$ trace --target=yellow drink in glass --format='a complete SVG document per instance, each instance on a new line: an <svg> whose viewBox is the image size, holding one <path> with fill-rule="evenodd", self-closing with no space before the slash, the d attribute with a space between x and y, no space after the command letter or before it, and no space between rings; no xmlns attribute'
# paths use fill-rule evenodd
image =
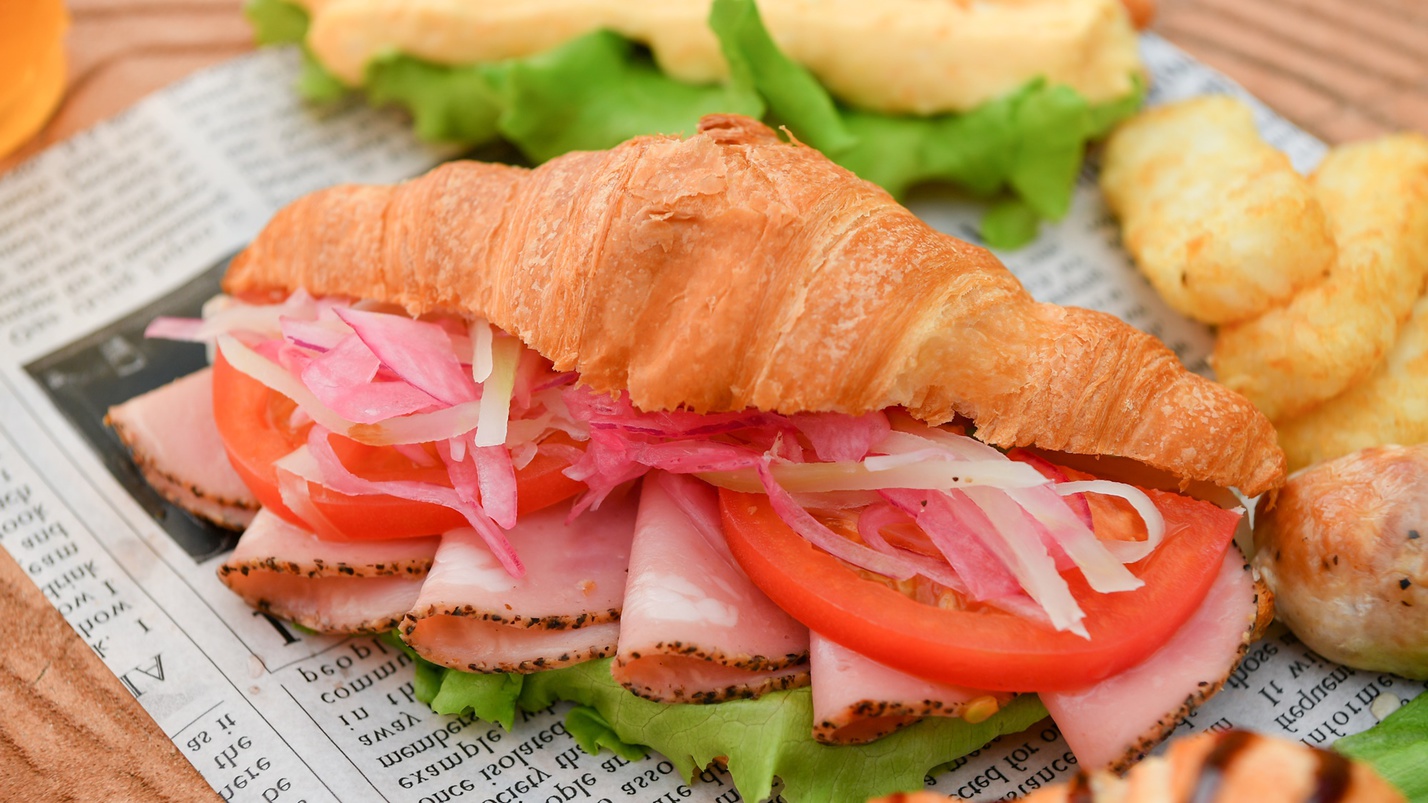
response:
<svg viewBox="0 0 1428 803"><path fill-rule="evenodd" d="M57 106L63 93L65 78L65 56L63 38L69 24L69 17L62 0L0 0L0 157L10 153L38 132Z"/></svg>

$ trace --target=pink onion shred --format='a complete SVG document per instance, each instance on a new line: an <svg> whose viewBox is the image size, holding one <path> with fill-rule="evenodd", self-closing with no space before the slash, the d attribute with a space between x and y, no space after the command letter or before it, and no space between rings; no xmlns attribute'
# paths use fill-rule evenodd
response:
<svg viewBox="0 0 1428 803"><path fill-rule="evenodd" d="M890 489L881 492L897 509L914 518L951 566L972 600L981 601L1021 593L1021 587L1007 567L984 545L976 530L990 525L978 511L954 504L951 493Z"/></svg>
<svg viewBox="0 0 1428 803"><path fill-rule="evenodd" d="M479 396L476 387L469 374L463 371L452 349L451 340L445 329L434 323L394 315L339 308L334 311L391 371L420 390L450 406L474 400Z"/></svg>
<svg viewBox="0 0 1428 803"><path fill-rule="evenodd" d="M409 414L435 406L438 402L422 390L400 379L392 381L374 381L381 363L358 337L348 335L332 349L312 359L300 372L300 378L320 401L342 417L358 423L376 423L386 419Z"/></svg>
<svg viewBox="0 0 1428 803"><path fill-rule="evenodd" d="M510 529L515 526L517 517L517 481L509 450L503 446L474 447L472 452L478 475L481 505L492 520L505 529Z"/></svg>
<svg viewBox="0 0 1428 803"><path fill-rule="evenodd" d="M147 338L151 338L193 342L199 342L203 340L201 333L203 321L198 319L162 316L155 318L146 328L143 335Z"/></svg>
<svg viewBox="0 0 1428 803"><path fill-rule="evenodd" d="M908 561L896 556L884 554L840 536L818 521L776 483L766 461L758 462L757 469L771 504L777 515L797 533L821 549L851 565L897 580L906 580L917 574L917 567Z"/></svg>
<svg viewBox="0 0 1428 803"><path fill-rule="evenodd" d="M524 566L505 535L478 503L466 498L455 489L431 483L403 480L371 481L357 476L346 469L333 450L328 440L329 432L315 425L310 431L307 445L322 472L324 485L338 493L355 496L383 494L405 499L445 506L461 513L482 538L506 571L514 578L522 578L525 573Z"/></svg>
<svg viewBox="0 0 1428 803"><path fill-rule="evenodd" d="M856 417L835 413L806 413L790 416L792 423L809 442L814 452L820 460L831 462L858 461L867 456L872 448L884 439L891 429L886 415L880 411Z"/></svg>

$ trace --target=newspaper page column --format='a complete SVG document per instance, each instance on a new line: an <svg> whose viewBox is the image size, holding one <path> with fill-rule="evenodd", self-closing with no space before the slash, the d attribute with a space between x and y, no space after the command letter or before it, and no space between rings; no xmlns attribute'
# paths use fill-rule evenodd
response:
<svg viewBox="0 0 1428 803"><path fill-rule="evenodd" d="M105 463L125 459L101 424L103 387L121 393L140 376L188 369L148 350L137 332L114 327L128 312L204 276L253 236L280 204L312 189L350 179L387 182L420 172L442 155L413 143L402 119L351 103L312 113L274 85L291 81L297 54L263 53L202 74L55 148L0 179L0 374L0 543L226 800L336 800L342 790L313 769L317 756L284 733L293 703L267 689L264 659L283 644L309 655L326 644L306 644L241 609L244 632L266 634L262 651L246 650L227 625L214 626L214 607L194 599L195 587L212 578L105 474Z"/></svg>

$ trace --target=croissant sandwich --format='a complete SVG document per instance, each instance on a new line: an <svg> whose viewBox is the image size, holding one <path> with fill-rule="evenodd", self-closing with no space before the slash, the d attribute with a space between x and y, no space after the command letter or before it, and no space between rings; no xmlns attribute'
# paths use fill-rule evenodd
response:
<svg viewBox="0 0 1428 803"><path fill-rule="evenodd" d="M212 372L124 404L109 415L144 462L155 462L144 413L178 394L213 410L213 431L229 461L201 470L241 478L258 510L221 575L254 606L324 631L395 631L436 681L438 707L509 723L515 709L574 699L612 742L655 747L688 776L722 757L745 798L763 799L777 775L789 800L878 795L919 786L926 770L1051 713L1084 766L1130 762L1224 681L1270 608L1230 543L1241 514L1196 498L1233 486L1255 495L1282 483L1284 462L1270 426L1245 399L1185 370L1162 344L1105 314L1035 303L990 253L932 230L879 189L748 117L709 116L692 138L639 137L608 151L570 153L534 169L458 161L398 187L337 187L294 202L235 260L203 320L156 320L150 334L217 343ZM194 468L168 467L192 496L209 497Z"/></svg>
<svg viewBox="0 0 1428 803"><path fill-rule="evenodd" d="M540 0L515 4L431 0L253 0L247 9L262 42L301 42L309 69L301 85L309 96L330 97L360 87L374 103L396 103L409 109L423 138L477 146L503 138L536 163L571 150L604 149L638 134L689 134L706 113L766 114L844 166L898 194L920 181L950 181L981 195L1003 194L1012 203L989 221L984 236L999 245L1016 245L1014 221L1031 222L1065 214L1087 140L1098 138L1139 106L1144 83L1133 21L1144 26L1152 4L1144 0L995 0L973 4L910 0L887 4L753 0L683 0L659 3Z"/></svg>

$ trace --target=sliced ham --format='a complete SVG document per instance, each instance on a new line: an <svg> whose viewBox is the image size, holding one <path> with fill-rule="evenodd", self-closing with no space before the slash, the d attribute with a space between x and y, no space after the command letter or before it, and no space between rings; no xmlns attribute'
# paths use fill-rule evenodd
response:
<svg viewBox="0 0 1428 803"><path fill-rule="evenodd" d="M1120 769L1139 759L1167 736L1181 718L1218 691L1237 665L1251 642L1261 616L1268 614L1263 589L1257 585L1239 552L1232 548L1227 554L1217 576L1202 605L1167 643L1143 662L1090 688L1072 692L1043 693L1039 695L1083 768L1090 770L1105 768Z"/></svg>
<svg viewBox="0 0 1428 803"><path fill-rule="evenodd" d="M392 629L417 600L423 580L432 563L439 542L436 537L352 543L325 541L265 510L258 511L230 558L218 569L220 579L253 607L320 632L377 632Z"/></svg>
<svg viewBox="0 0 1428 803"><path fill-rule="evenodd" d="M807 685L808 630L769 600L736 565L723 539L714 489L698 481L653 471L643 480L618 650L612 670L615 679L638 696L662 702L705 703L756 696L768 691Z"/></svg>
<svg viewBox="0 0 1428 803"><path fill-rule="evenodd" d="M860 744L870 742L912 723L925 716L967 717L973 721L983 721L1014 696L1010 693L982 691L925 680L885 666L814 633L811 637L811 664L814 717L813 736L820 742L831 744Z"/></svg>
<svg viewBox="0 0 1428 803"><path fill-rule="evenodd" d="M526 673L561 667L608 656L613 653L619 634L619 623L615 620L571 629L553 629L546 627L520 628L458 614L439 614L416 620L406 620L403 624L405 641L427 660L444 666L471 672L507 672Z"/></svg>
<svg viewBox="0 0 1428 803"><path fill-rule="evenodd" d="M111 408L104 419L128 448L146 480L169 501L196 516L228 529L243 529L249 525L259 504L229 463L213 415L211 369L206 368Z"/></svg>
<svg viewBox="0 0 1428 803"><path fill-rule="evenodd" d="M220 569L220 574L265 570L306 577L372 577L400 575L424 578L432 565L440 540L438 536L389 540L342 542L325 540L265 510L258 513L252 526L243 535L231 556Z"/></svg>
<svg viewBox="0 0 1428 803"><path fill-rule="evenodd" d="M466 527L443 535L429 576L401 628L404 640L428 660L448 667L477 672L529 672L611 655L617 641L636 512L634 499L609 499L599 510L586 512L570 524L564 523L570 506L559 506L522 517L506 535L526 566L526 575L519 579L511 577L474 531Z"/></svg>

